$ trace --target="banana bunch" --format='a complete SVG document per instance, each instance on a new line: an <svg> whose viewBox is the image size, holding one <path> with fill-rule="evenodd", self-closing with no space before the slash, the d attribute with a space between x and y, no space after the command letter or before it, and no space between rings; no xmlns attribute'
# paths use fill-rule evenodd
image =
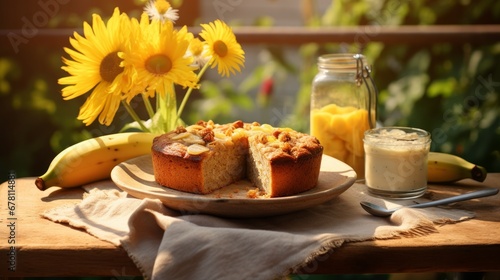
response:
<svg viewBox="0 0 500 280"><path fill-rule="evenodd" d="M471 163L460 157L451 154L432 152L430 152L428 156L428 182L433 183L449 183L468 178L472 179L476 181L483 182L487 175L487 170L483 167Z"/></svg>
<svg viewBox="0 0 500 280"><path fill-rule="evenodd" d="M35 180L35 184L41 191L53 186L65 188L76 187L88 183L109 178L111 170L118 164L126 160L139 156L150 153L153 140L156 134L137 132L130 132L126 133L119 133L92 138L78 143L67 148L58 154L52 161L45 174Z"/></svg>

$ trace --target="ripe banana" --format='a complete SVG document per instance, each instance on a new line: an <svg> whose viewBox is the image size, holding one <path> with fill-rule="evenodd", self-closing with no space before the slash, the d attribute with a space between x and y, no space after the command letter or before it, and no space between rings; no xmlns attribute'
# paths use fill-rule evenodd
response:
<svg viewBox="0 0 500 280"><path fill-rule="evenodd" d="M157 134L137 132L130 132L128 133L119 133L92 138L73 145L60 152L52 161L45 174L35 180L35 184L41 191L53 186L65 188L76 187L88 183L109 178L111 170L119 163L132 158L146 154L151 152L152 141Z"/></svg>
<svg viewBox="0 0 500 280"><path fill-rule="evenodd" d="M469 178L480 182L484 181L487 175L487 172L485 168L471 163L460 157L451 154L432 152L430 152L428 156L428 182L433 183L448 183L457 181L463 179Z"/></svg>

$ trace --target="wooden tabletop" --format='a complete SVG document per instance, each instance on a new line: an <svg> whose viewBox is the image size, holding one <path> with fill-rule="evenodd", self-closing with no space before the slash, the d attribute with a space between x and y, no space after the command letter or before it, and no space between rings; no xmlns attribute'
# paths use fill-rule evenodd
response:
<svg viewBox="0 0 500 280"><path fill-rule="evenodd" d="M83 193L82 188L66 189L53 188L42 192L35 187L33 178L17 178L3 183L0 187L0 237L0 275L11 277L54 276L130 276L141 274L123 249L100 240L82 231L41 218L40 214L46 210L62 205L81 201ZM438 226L438 232L424 237L369 241L345 244L327 256L314 261L301 272L305 274L363 273L437 272L468 271L500 271L500 195L457 203L454 207L475 212L477 216L471 220L450 225ZM484 184L467 179L451 185L431 185L427 194L433 200L488 187L500 188L500 173L489 174ZM12 268L15 272L8 271Z"/></svg>

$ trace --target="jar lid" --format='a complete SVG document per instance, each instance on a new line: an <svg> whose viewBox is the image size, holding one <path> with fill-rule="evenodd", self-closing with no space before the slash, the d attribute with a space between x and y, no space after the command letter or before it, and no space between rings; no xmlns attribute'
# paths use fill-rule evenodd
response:
<svg viewBox="0 0 500 280"><path fill-rule="evenodd" d="M360 59L363 65L366 65L366 60L364 56L360 54L344 53L338 54L329 54L323 55L318 58L318 67L324 69L340 71L349 72L356 72L358 65L358 59Z"/></svg>

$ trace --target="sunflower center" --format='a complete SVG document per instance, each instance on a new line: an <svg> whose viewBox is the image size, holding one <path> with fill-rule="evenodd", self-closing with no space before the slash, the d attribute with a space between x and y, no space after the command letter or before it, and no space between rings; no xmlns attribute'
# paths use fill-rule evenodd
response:
<svg viewBox="0 0 500 280"><path fill-rule="evenodd" d="M157 54L148 58L145 63L145 67L147 71L154 74L158 74L160 75L169 72L172 68L172 62L169 57L163 54Z"/></svg>
<svg viewBox="0 0 500 280"><path fill-rule="evenodd" d="M100 75L102 79L103 80L110 83L113 82L116 77L117 76L123 72L124 68L119 66L122 60L118 55L118 52L111 52L102 59L100 66Z"/></svg>
<svg viewBox="0 0 500 280"><path fill-rule="evenodd" d="M220 57L224 57L227 55L228 51L227 45L223 42L224 41L219 40L215 42L214 41L213 48L214 52Z"/></svg>

